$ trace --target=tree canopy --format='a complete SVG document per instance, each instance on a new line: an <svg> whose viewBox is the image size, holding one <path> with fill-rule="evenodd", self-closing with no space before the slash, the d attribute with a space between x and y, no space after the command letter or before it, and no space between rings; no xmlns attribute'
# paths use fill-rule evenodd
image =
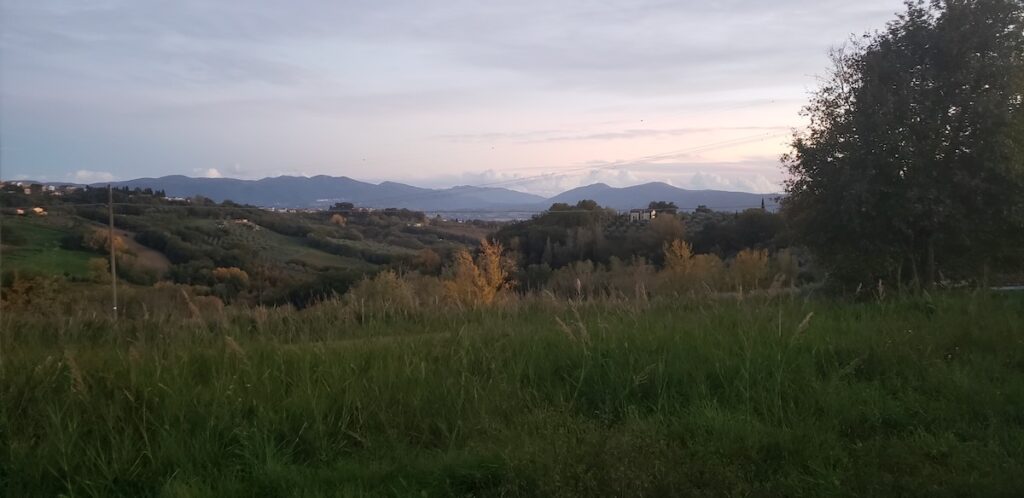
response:
<svg viewBox="0 0 1024 498"><path fill-rule="evenodd" d="M1019 262L1024 229L1024 4L1019 0L946 0L929 3L909 2L905 12L880 32L869 35L833 55L834 67L805 110L810 126L794 138L791 153L783 159L791 176L782 206L799 238L840 281L866 283L881 279L932 283L942 276L959 278L980 275L989 265Z"/></svg>

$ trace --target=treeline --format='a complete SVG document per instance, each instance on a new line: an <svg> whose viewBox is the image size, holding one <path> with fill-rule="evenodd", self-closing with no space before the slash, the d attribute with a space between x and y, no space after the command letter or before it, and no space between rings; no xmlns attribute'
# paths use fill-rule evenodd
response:
<svg viewBox="0 0 1024 498"><path fill-rule="evenodd" d="M594 275L627 264L636 264L641 272L645 264L661 269L666 265L665 246L677 241L684 241L695 253L713 256L724 263L744 250L762 250L772 254L789 246L789 236L780 215L760 209L750 209L737 213L716 212L703 207L690 214L678 213L673 204L652 202L650 207L657 213L653 220L645 221L630 221L629 217L599 206L594 201L584 200L575 205L555 204L548 211L529 220L509 225L496 232L495 238L516 255L519 280L532 289L540 288L561 269L569 267L578 269L591 268Z"/></svg>
<svg viewBox="0 0 1024 498"><path fill-rule="evenodd" d="M788 292L800 283L800 264L794 252L788 248L770 254L767 249L743 249L726 261L714 254L694 254L689 244L681 239L663 245L661 252L662 266L639 258L625 261L613 256L606 265L582 259L557 269L546 269L543 276L537 276L538 265L516 266L522 255L504 248L501 243L484 241L475 255L467 250L458 251L437 275L415 272L385 271L356 283L341 299L359 319L381 319L443 309L489 308L513 305L525 298L551 298L576 302L591 301L643 302L658 297L673 299L705 299L709 297Z"/></svg>

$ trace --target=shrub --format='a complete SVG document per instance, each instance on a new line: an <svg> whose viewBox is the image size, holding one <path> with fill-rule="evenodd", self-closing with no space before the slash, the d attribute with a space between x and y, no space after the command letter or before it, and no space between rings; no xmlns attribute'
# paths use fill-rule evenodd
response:
<svg viewBox="0 0 1024 498"><path fill-rule="evenodd" d="M417 299L412 286L395 272L390 270L382 272L371 278L365 278L351 288L344 298L345 302L354 310L358 311L361 317L386 317L390 314L399 313L404 314L414 310L417 306Z"/></svg>
<svg viewBox="0 0 1024 498"><path fill-rule="evenodd" d="M88 269L87 273L89 280L98 283L109 283L111 278L109 264L108 260L103 258L90 258L87 264Z"/></svg>
<svg viewBox="0 0 1024 498"><path fill-rule="evenodd" d="M226 298L232 298L248 288L250 280L249 276L245 271L235 267L217 267L212 272L212 276L216 282L215 289L220 296Z"/></svg>
<svg viewBox="0 0 1024 498"><path fill-rule="evenodd" d="M720 290L725 265L715 254L705 254L693 255L691 246L684 241L678 240L665 246L665 270L660 277L660 290L678 293L688 293Z"/></svg>
<svg viewBox="0 0 1024 498"><path fill-rule="evenodd" d="M725 264L717 255L711 254L700 254L693 257L690 263L689 278L696 286L708 288L712 290L717 290L721 289L724 279L725 273Z"/></svg>
<svg viewBox="0 0 1024 498"><path fill-rule="evenodd" d="M766 279L769 270L767 250L744 249L737 254L730 267L730 275L738 291L742 291L745 289L754 289L758 287L760 283Z"/></svg>
<svg viewBox="0 0 1024 498"><path fill-rule="evenodd" d="M442 262L440 255L432 249L424 248L418 252L414 260L414 266L421 272L425 274L436 275L441 268Z"/></svg>
<svg viewBox="0 0 1024 498"><path fill-rule="evenodd" d="M789 286L796 286L800 270L799 262L793 250L787 248L777 252L775 256L775 264L777 273L783 277Z"/></svg>
<svg viewBox="0 0 1024 498"><path fill-rule="evenodd" d="M110 252L109 235L109 231L105 229L95 229L83 236L83 245L92 250L99 252ZM126 251L126 245L122 237L114 235L114 250L120 253Z"/></svg>
<svg viewBox="0 0 1024 498"><path fill-rule="evenodd" d="M588 260L575 262L566 267L553 271L548 286L549 290L556 295L574 299L591 299L607 297L646 297L655 269L644 260L637 259L630 263L626 263L613 256L607 266L596 264Z"/></svg>

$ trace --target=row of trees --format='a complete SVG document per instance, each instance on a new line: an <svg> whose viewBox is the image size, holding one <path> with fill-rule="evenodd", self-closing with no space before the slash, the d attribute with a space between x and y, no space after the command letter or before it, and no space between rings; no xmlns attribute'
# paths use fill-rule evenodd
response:
<svg viewBox="0 0 1024 498"><path fill-rule="evenodd" d="M746 248L775 250L789 245L784 222L778 214L759 209L751 209L738 213L715 212L707 209L688 214L678 213L667 202L655 219L645 223L632 223L612 209L603 208L593 201L585 200L575 205L555 204L548 211L529 220L508 225L497 231L495 238L511 250L522 255L518 266L545 265L554 270L582 260L607 265L615 258L619 260L645 259L657 265L664 264L663 245L679 239L685 239L697 252L714 254L726 260Z"/></svg>
<svg viewBox="0 0 1024 498"><path fill-rule="evenodd" d="M464 308L484 307L515 301L525 294L548 295L571 300L614 299L646 299L658 295L674 298L724 293L746 293L792 286L797 282L799 269L794 254L787 250L771 254L765 249L744 249L725 262L714 254L694 254L689 244L681 240L674 240L662 247L665 264L661 269L639 258L626 262L614 257L607 266L583 259L549 272L543 282L521 280L523 268L515 269L516 254L504 249L500 242L483 241L475 256L467 250L457 252L452 260L438 276L386 271L356 283L343 298L358 313L379 316L449 306Z"/></svg>

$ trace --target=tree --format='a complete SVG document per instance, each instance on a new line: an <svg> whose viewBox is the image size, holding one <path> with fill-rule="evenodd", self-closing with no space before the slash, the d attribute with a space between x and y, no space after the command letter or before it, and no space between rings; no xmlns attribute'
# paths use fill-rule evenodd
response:
<svg viewBox="0 0 1024 498"><path fill-rule="evenodd" d="M429 248L422 248L417 254L414 260L415 267L425 274L436 275L442 264L441 256L436 252Z"/></svg>
<svg viewBox="0 0 1024 498"><path fill-rule="evenodd" d="M937 0L931 4L908 3L906 12L880 33L868 36L849 50L833 53L834 69L804 111L811 121L808 129L794 137L791 153L783 159L792 178L787 182L783 209L801 242L809 247L835 278L849 283L870 283L878 279L911 280L927 284L934 283L940 274L977 275L988 265L1020 258L1019 246L1024 238L1024 29L1024 4L1019 0Z"/></svg>
<svg viewBox="0 0 1024 498"><path fill-rule="evenodd" d="M683 238L685 231L684 225L678 217L671 215L666 215L657 217L648 224L648 230L654 238L655 243L653 247L660 247L669 242L674 240Z"/></svg>
<svg viewBox="0 0 1024 498"><path fill-rule="evenodd" d="M109 231L105 229L94 229L83 235L83 245L88 248L98 252L110 252ZM124 240L121 236L115 235L113 239L115 252L121 253L126 251L126 244Z"/></svg>
<svg viewBox="0 0 1024 498"><path fill-rule="evenodd" d="M500 292L510 286L509 275L510 264L503 254L504 250L502 244L483 240L481 244L480 254L475 262L470 253L463 248L455 253L451 277L445 283L445 289L447 294L452 300L464 305L488 305L493 303Z"/></svg>
<svg viewBox="0 0 1024 498"><path fill-rule="evenodd" d="M665 268L671 272L680 273L686 273L689 268L693 254L691 245L684 241L678 239L664 245Z"/></svg>
<svg viewBox="0 0 1024 498"><path fill-rule="evenodd" d="M225 297L230 298L235 296L249 287L250 278L247 272L236 267L219 267L212 270L212 275L217 284L214 288Z"/></svg>
<svg viewBox="0 0 1024 498"><path fill-rule="evenodd" d="M669 201L653 201L648 204L648 209L660 211L665 211L675 213L678 211L678 207L675 202Z"/></svg>

